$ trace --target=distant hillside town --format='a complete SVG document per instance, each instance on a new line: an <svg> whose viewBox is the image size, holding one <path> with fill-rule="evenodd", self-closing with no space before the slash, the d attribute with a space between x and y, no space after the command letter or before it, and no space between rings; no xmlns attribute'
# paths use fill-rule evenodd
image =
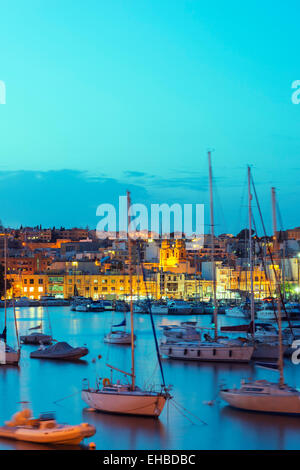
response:
<svg viewBox="0 0 300 470"><path fill-rule="evenodd" d="M129 294L129 278L128 245L126 239L97 239L96 231L85 228L62 228L22 227L18 229L1 229L0 238L0 262L4 268L5 262L9 283L8 298L26 297L38 300L41 296L50 295L59 298L69 299L76 295L98 299L125 299ZM244 228L238 235L222 234L214 238L213 245L211 235L204 235L203 240L167 239L153 239L149 237L133 243L132 259L134 268L133 277L133 296L142 297L148 293L154 298L202 299L211 300L213 290L212 259L215 259L216 271L217 299L243 299L247 296L250 286L249 251L249 230ZM281 275L281 284L283 293L286 298L299 298L300 227L277 232L277 240L273 237L258 237L252 234L254 295L256 300L275 295L275 283L274 274L277 270ZM143 281L142 274L142 265L146 274ZM279 249L274 251L275 242Z"/></svg>

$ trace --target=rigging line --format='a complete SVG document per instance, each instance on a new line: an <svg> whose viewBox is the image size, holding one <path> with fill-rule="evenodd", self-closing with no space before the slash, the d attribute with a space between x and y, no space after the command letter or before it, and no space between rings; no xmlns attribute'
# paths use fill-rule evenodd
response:
<svg viewBox="0 0 300 470"><path fill-rule="evenodd" d="M274 300L272 296L270 282L269 276L267 272L267 268L265 262L263 254L263 251L261 245L261 243L258 239L257 242L259 246L259 256L261 253L261 259L265 275L266 279L269 281L268 290L269 294L272 299L271 301L274 312L275 318L278 325L278 320L277 313ZM254 217L253 212L252 214L252 219L255 232L257 237L258 237L257 228Z"/></svg>
<svg viewBox="0 0 300 470"><path fill-rule="evenodd" d="M137 248L139 260L141 266L143 283L144 283L146 295L146 301L148 308L148 309L150 316L152 329L154 338L157 356L158 361L159 363L163 386L166 387L164 375L159 348L157 338L154 321L153 318L151 306L151 302L148 293L148 287L147 287L145 271L143 263L141 257L140 247L139 240L137 240Z"/></svg>
<svg viewBox="0 0 300 470"><path fill-rule="evenodd" d="M67 396L54 401L53 402L54 404L58 404L57 403L73 396L81 392L81 390L77 390L77 391Z"/></svg>
<svg viewBox="0 0 300 470"><path fill-rule="evenodd" d="M216 183L216 179L213 179L213 182L215 191L216 202L217 202L216 206L218 209L219 216L223 224L223 229L226 234L227 230L227 223L224 214L224 212L218 188Z"/></svg>
<svg viewBox="0 0 300 470"><path fill-rule="evenodd" d="M282 265L283 277L283 292L284 300L286 297L286 266L288 267L290 272L292 272L292 265L290 257L286 258L286 249L288 246L286 248L285 240L285 235L283 238L281 235L284 230L283 222L282 220L280 208L278 202L279 201L276 201L276 205L279 221L280 228L280 232L279 236L281 239L283 243L283 261Z"/></svg>
<svg viewBox="0 0 300 470"><path fill-rule="evenodd" d="M157 370L158 366L158 361L157 361L153 371L151 375L148 380L147 379L144 383L144 388L146 388L149 383L150 385L150 381L152 381Z"/></svg>
<svg viewBox="0 0 300 470"><path fill-rule="evenodd" d="M192 425L196 425L197 427L197 423L196 423L188 416L182 411L178 405L178 402L177 405L172 401L174 400L171 400L171 403L179 413L187 419ZM206 425L208 423L203 422L201 423Z"/></svg>
<svg viewBox="0 0 300 470"><path fill-rule="evenodd" d="M173 400L177 406L181 408L186 412L201 422L202 424L207 425L207 423L187 409L173 398Z"/></svg>
<svg viewBox="0 0 300 470"><path fill-rule="evenodd" d="M244 202L246 194L247 184L247 175L245 172L245 178L243 186L242 194L240 200L240 204L238 212L238 218L236 224L236 233L239 233L240 223L242 210L244 206Z"/></svg>
<svg viewBox="0 0 300 470"><path fill-rule="evenodd" d="M266 231L259 202L254 183L253 177L251 174L251 179L254 193L262 225L263 231L265 238L266 240L267 238ZM290 319L289 315L286 310L282 293L280 287L275 290L279 291L277 293L280 298L281 303L287 319L288 319L288 323L294 339L294 336ZM269 244L268 247L268 253L272 264L276 285L276 286L280 286L277 273L274 266L274 262L271 250L270 249Z"/></svg>
<svg viewBox="0 0 300 470"><path fill-rule="evenodd" d="M173 401L171 401L171 403L178 412L182 415L189 421L194 425L196 424L177 407Z"/></svg>

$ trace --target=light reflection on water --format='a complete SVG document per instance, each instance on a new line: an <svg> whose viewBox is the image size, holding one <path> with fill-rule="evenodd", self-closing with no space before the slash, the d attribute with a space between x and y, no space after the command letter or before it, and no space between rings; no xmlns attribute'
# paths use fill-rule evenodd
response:
<svg viewBox="0 0 300 470"><path fill-rule="evenodd" d="M84 421L91 423L97 428L97 434L89 440L95 442L97 449L292 449L298 449L300 422L298 418L244 412L229 408L217 395L221 385L238 386L241 378L277 380L277 373L258 368L251 364L216 364L163 360L166 382L173 385L172 393L176 401L208 424L202 424L192 417L192 422L178 412L172 403L166 406L159 420L109 415L88 411L80 395L82 380L86 377L93 386L96 375L110 378L110 372L104 364L108 363L129 372L131 355L130 347L104 344L103 337L113 324L123 320L123 313L116 313L102 312L97 313L71 312L69 307L50 307L47 311L41 307L17 308L19 333L27 333L28 329L43 322L47 334L49 330L48 314L51 319L52 332L55 339L68 342L73 346L87 345L90 351L85 361L78 363L43 361L28 358L35 346L23 346L20 367L0 367L0 423L8 420L19 407L18 401L30 401L35 415L43 411L55 411L59 422L78 423ZM138 385L142 386L146 383L160 383L154 345L149 316L136 314L135 318L136 332L136 372ZM156 325L177 324L184 320L197 320L202 325L211 326L211 316L155 317ZM285 378L291 386L299 386L299 367L291 364L290 360L285 360ZM1 439L0 449L21 449L44 448L28 444ZM8 343L15 344L12 310L8 309ZM220 314L220 324L237 324L240 320L228 319ZM4 316L4 311L0 309L0 317ZM158 336L163 332L157 328ZM120 378L117 372L114 378ZM205 404L212 401L214 405Z"/></svg>

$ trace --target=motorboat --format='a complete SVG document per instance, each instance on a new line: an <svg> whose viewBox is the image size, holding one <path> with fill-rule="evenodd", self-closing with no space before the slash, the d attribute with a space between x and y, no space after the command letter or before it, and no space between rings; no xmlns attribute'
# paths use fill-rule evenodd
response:
<svg viewBox="0 0 300 470"><path fill-rule="evenodd" d="M75 311L80 312L88 312L89 310L89 301L87 300L86 302L82 302L76 305L75 307Z"/></svg>
<svg viewBox="0 0 300 470"><path fill-rule="evenodd" d="M192 307L190 304L183 300L171 300L173 301L169 301L167 305L168 307L168 313L171 314L180 314L182 315L187 314L191 314L192 312Z"/></svg>
<svg viewBox="0 0 300 470"><path fill-rule="evenodd" d="M167 315L169 310L169 309L168 305L160 302L151 302L151 313L155 315Z"/></svg>
<svg viewBox="0 0 300 470"><path fill-rule="evenodd" d="M39 332L32 332L32 333L25 335L20 336L20 341L24 344L40 345L41 344L47 345L51 345L53 340L52 336L51 335L47 335Z"/></svg>
<svg viewBox="0 0 300 470"><path fill-rule="evenodd" d="M227 317L239 318L246 319L250 318L250 312L249 305L248 303L244 303L239 306L229 307L230 308L225 308L225 313Z"/></svg>
<svg viewBox="0 0 300 470"><path fill-rule="evenodd" d="M31 353L30 356L32 358L45 359L68 360L72 361L73 360L77 360L87 355L89 351L86 347L80 347L74 348L65 342L58 342L53 345L46 348L42 344L39 349Z"/></svg>
<svg viewBox="0 0 300 470"><path fill-rule="evenodd" d="M42 306L64 306L69 305L69 301L61 298L58 298L53 295L43 295L45 296L41 296L39 300L39 304Z"/></svg>
<svg viewBox="0 0 300 470"><path fill-rule="evenodd" d="M95 427L87 423L82 423L78 425L60 424L56 422L55 417L53 413L42 413L38 419L32 418L32 413L29 408L25 408L14 415L10 421L6 421L4 426L0 426L0 437L35 443L57 445L78 445L86 438L94 435L96 431Z"/></svg>
<svg viewBox="0 0 300 470"><path fill-rule="evenodd" d="M165 325L161 326L164 335L167 339L167 343L180 342L185 342L201 341L201 335L200 331L196 329L197 322L181 322L180 325Z"/></svg>
<svg viewBox="0 0 300 470"><path fill-rule="evenodd" d="M193 301L189 304L191 304L192 309L191 313L194 314L204 314L204 303L202 302Z"/></svg>
<svg viewBox="0 0 300 470"><path fill-rule="evenodd" d="M120 312L128 312L130 309L129 305L124 301L118 300L117 299L114 303L114 307L115 311Z"/></svg>
<svg viewBox="0 0 300 470"><path fill-rule="evenodd" d="M272 306L272 304L266 303L265 303L257 310L256 315L257 319L262 320L276 320L276 314L274 309Z"/></svg>
<svg viewBox="0 0 300 470"><path fill-rule="evenodd" d="M286 303L284 308L287 314L288 318L292 319L296 318L296 319L300 318L300 304L297 302L289 302L287 303Z"/></svg>
<svg viewBox="0 0 300 470"><path fill-rule="evenodd" d="M296 389L285 384L281 386L277 383L272 383L266 380L259 380L246 382L242 380L240 388L226 389L222 389L220 393L222 399L226 401L231 406L245 410L270 413L289 414L300 415L300 392Z"/></svg>
<svg viewBox="0 0 300 470"><path fill-rule="evenodd" d="M264 341L268 342L273 341L278 341L278 332L277 328L273 325L269 323L263 322L255 322L255 338L260 341Z"/></svg>
<svg viewBox="0 0 300 470"><path fill-rule="evenodd" d="M99 301L94 301L88 304L87 305L87 311L92 312L103 312L105 310L102 301L98 300Z"/></svg>
<svg viewBox="0 0 300 470"><path fill-rule="evenodd" d="M149 309L146 303L147 302L138 301L133 303L133 313L149 313Z"/></svg>
<svg viewBox="0 0 300 470"><path fill-rule="evenodd" d="M204 302L204 314L213 314L214 312L214 306L212 302Z"/></svg>
<svg viewBox="0 0 300 470"><path fill-rule="evenodd" d="M15 305L17 307L28 307L40 305L41 304L37 301L38 300L30 299L27 297L22 297L14 299Z"/></svg>
<svg viewBox="0 0 300 470"><path fill-rule="evenodd" d="M110 311L114 310L114 306L112 301L108 300L103 300L103 307L105 311Z"/></svg>
<svg viewBox="0 0 300 470"><path fill-rule="evenodd" d="M85 305L92 302L92 300L93 299L80 296L75 296L72 301L71 304L71 311L76 311L76 307L82 304Z"/></svg>

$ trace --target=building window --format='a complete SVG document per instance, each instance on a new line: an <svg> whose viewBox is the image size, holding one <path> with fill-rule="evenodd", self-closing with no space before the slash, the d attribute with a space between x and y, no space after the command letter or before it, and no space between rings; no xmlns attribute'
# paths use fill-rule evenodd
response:
<svg viewBox="0 0 300 470"><path fill-rule="evenodd" d="M29 283L32 285L33 283L34 285L34 279L30 279Z"/></svg>
<svg viewBox="0 0 300 470"><path fill-rule="evenodd" d="M29 289L30 292L33 292L34 290L33 286L32 288L31 286Z"/></svg>
<svg viewBox="0 0 300 470"><path fill-rule="evenodd" d="M28 288L27 290L27 287L24 287L23 291L26 292L27 292Z"/></svg>
<svg viewBox="0 0 300 470"><path fill-rule="evenodd" d="M43 292L43 287L38 287L38 292Z"/></svg>
<svg viewBox="0 0 300 470"><path fill-rule="evenodd" d="M38 281L38 282L41 286L43 283L43 279L40 278Z"/></svg>

